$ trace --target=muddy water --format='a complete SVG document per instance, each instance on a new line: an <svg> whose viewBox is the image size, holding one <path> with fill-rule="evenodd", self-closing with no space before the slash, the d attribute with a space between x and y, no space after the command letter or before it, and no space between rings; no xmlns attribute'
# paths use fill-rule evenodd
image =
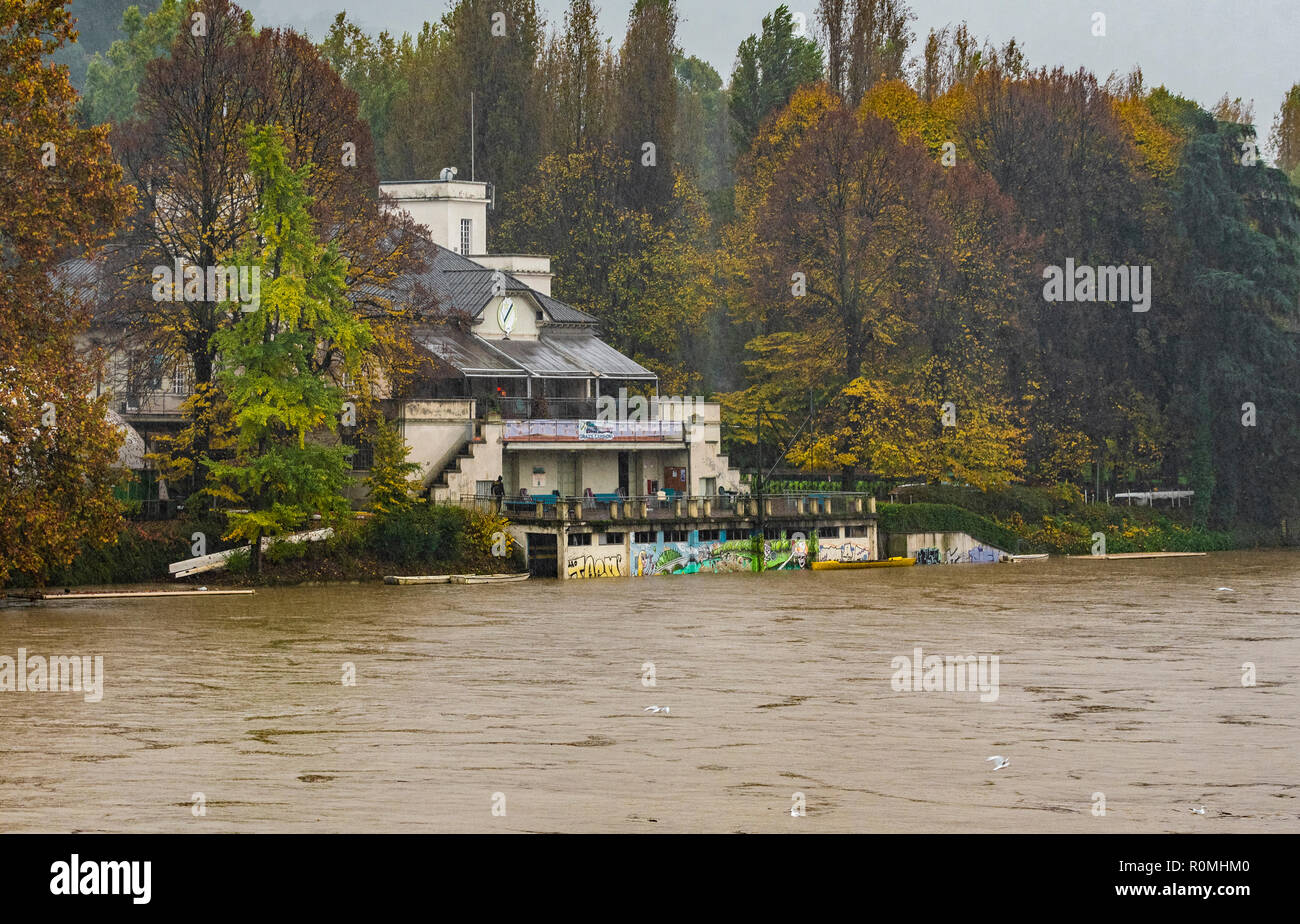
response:
<svg viewBox="0 0 1300 924"><path fill-rule="evenodd" d="M0 692L0 831L418 832L431 831L1196 831L1217 832L1300 831L1300 554L1268 551L1146 561L1052 561L1039 563L481 586L349 586L267 590L250 597L50 604L0 610L0 653L103 655L106 690L97 704L76 693ZM927 654L1000 656L998 699L982 704L978 693L894 692L891 661L918 646ZM1243 662L1256 664L1256 686L1242 687ZM1010 756L1010 767L993 772L986 756ZM803 793L807 816L790 817L796 793ZM344 661L355 665L356 685L342 684ZM654 663L656 686L641 684L646 661ZM203 793L206 815L193 814L195 793ZM648 705L669 705L666 716L643 712Z"/></svg>

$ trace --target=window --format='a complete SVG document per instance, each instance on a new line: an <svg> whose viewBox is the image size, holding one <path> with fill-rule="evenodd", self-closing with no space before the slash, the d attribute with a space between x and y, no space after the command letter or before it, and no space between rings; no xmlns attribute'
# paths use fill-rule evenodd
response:
<svg viewBox="0 0 1300 924"><path fill-rule="evenodd" d="M373 446L365 436L353 428L341 428L341 444L354 450L349 458L349 462L352 472L371 471L373 464Z"/></svg>
<svg viewBox="0 0 1300 924"><path fill-rule="evenodd" d="M843 527L843 538L864 538L869 536L869 528L865 526L847 526Z"/></svg>
<svg viewBox="0 0 1300 924"><path fill-rule="evenodd" d="M467 255L471 253L472 243L472 219L461 219L460 226L460 254Z"/></svg>
<svg viewBox="0 0 1300 924"><path fill-rule="evenodd" d="M689 531L685 530L666 530L664 533L664 542L689 542Z"/></svg>
<svg viewBox="0 0 1300 924"><path fill-rule="evenodd" d="M604 545L611 545L622 544L624 541L625 534L620 532L610 532L604 534Z"/></svg>
<svg viewBox="0 0 1300 924"><path fill-rule="evenodd" d="M718 541L720 538L721 531L716 529L711 530L700 530L698 533L698 538L700 542Z"/></svg>
<svg viewBox="0 0 1300 924"><path fill-rule="evenodd" d="M573 533L568 535L568 545L573 546L588 546L592 544L592 533Z"/></svg>
<svg viewBox="0 0 1300 924"><path fill-rule="evenodd" d="M634 542L641 544L654 544L657 540L655 531L638 531L634 533Z"/></svg>
<svg viewBox="0 0 1300 924"><path fill-rule="evenodd" d="M778 540L783 538L784 530L777 528L768 527L763 530L764 539L771 540Z"/></svg>
<svg viewBox="0 0 1300 924"><path fill-rule="evenodd" d="M186 395L190 394L189 370L187 363L183 360L178 360L174 366L171 377L172 393L175 395Z"/></svg>

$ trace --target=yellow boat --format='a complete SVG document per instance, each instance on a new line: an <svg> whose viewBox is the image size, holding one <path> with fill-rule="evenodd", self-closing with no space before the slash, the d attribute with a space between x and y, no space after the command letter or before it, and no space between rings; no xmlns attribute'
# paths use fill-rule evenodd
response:
<svg viewBox="0 0 1300 924"><path fill-rule="evenodd" d="M811 564L812 570L828 570L851 569L882 567L906 567L915 565L915 559L906 557L894 557L884 560L849 562L827 561L818 561Z"/></svg>

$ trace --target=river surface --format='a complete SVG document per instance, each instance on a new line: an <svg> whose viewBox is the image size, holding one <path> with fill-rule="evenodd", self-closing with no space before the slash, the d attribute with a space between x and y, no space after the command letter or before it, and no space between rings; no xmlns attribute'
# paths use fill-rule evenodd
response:
<svg viewBox="0 0 1300 924"><path fill-rule="evenodd" d="M457 586L344 585L261 590L255 596L67 602L0 608L0 655L103 655L104 694L96 703L75 692L0 692L0 831L213 832L769 831L774 832L1298 832L1300 819L1300 553L1274 550L1140 561L1053 560L1027 563ZM998 698L983 703L978 692L894 691L891 660L923 654L999 656ZM1255 665L1255 685L1241 683L1246 662ZM994 771L989 755L1010 757L1010 766ZM343 684L345 661L355 666L355 685Z"/></svg>

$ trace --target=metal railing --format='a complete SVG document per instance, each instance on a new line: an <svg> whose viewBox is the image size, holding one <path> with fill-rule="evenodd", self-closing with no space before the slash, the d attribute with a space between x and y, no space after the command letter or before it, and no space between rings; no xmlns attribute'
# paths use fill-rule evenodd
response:
<svg viewBox="0 0 1300 924"><path fill-rule="evenodd" d="M493 396L480 400L480 407L490 410L497 410L506 420L551 419L572 420L586 418L595 418L597 411L597 401L593 398L535 397L507 397Z"/></svg>
<svg viewBox="0 0 1300 924"><path fill-rule="evenodd" d="M790 494L764 495L761 501L757 496L741 494L686 495L669 492L653 495L626 496L594 493L581 496L564 496L557 493L538 495L520 493L499 498L480 494L460 496L461 505L484 511L498 511L513 520L597 520L601 521L699 519L768 519L854 517L874 514L874 497L869 494Z"/></svg>
<svg viewBox="0 0 1300 924"><path fill-rule="evenodd" d="M683 421L667 420L645 421L627 421L584 419L534 419L524 420L506 419L502 439L507 442L537 441L596 442L680 441L684 439Z"/></svg>

